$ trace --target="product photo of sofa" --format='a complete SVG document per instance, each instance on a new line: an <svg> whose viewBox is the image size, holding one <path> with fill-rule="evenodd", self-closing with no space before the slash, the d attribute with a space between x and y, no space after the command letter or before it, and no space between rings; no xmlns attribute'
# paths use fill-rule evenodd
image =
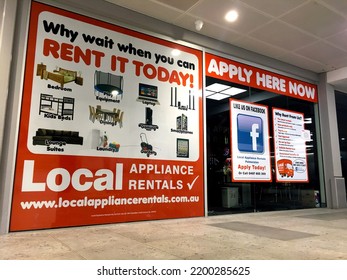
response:
<svg viewBox="0 0 347 280"><path fill-rule="evenodd" d="M66 144L70 144L83 145L83 137L79 136L79 132L77 131L58 130L52 129L39 128L36 132L36 136L33 136L33 145L49 145L49 141L56 141L65 142Z"/></svg>

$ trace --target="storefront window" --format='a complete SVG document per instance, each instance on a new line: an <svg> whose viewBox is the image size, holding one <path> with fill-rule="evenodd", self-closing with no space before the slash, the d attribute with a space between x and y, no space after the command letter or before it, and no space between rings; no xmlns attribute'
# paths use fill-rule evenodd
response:
<svg viewBox="0 0 347 280"><path fill-rule="evenodd" d="M254 88L210 77L206 77L206 84L207 144L208 170L207 178L208 194L208 205L209 215L244 212L282 210L309 208L320 206L319 192L320 188L318 164L315 116L314 112L315 108L314 103L307 101ZM232 96L232 99L242 102L264 106L268 108L268 134L271 168L271 180L266 182L242 180L236 183L233 179L231 164L231 141L238 141L232 138L231 129L237 129L231 125L230 108L228 95L222 99L216 100L212 93L208 91L209 86L216 83L244 90L242 93ZM275 169L280 167L276 161L274 134L277 123L274 127L274 113L273 109L282 112L288 112L294 116L303 116L304 120L303 125L306 134L304 151L307 163L305 167L301 167L292 160L287 160L284 169L277 173ZM295 142L290 140L286 141L276 136L281 145L290 152L296 151ZM297 123L291 122L287 128L286 137L294 137ZM307 169L307 179L295 181L294 172L302 172Z"/></svg>

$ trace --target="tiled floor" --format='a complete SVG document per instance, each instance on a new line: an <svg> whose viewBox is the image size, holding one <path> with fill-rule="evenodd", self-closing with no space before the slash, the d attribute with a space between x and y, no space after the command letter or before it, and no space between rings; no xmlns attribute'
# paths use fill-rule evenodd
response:
<svg viewBox="0 0 347 280"><path fill-rule="evenodd" d="M184 219L128 223L107 225L12 233L0 236L0 259L10 259L69 260L73 259L82 260L110 260L114 259L133 260L143 260L147 259L160 260L197 260L201 259L212 260L220 259L255 260L313 260L317 259L330 260L347 260L347 209L309 209L301 210L240 214Z"/></svg>

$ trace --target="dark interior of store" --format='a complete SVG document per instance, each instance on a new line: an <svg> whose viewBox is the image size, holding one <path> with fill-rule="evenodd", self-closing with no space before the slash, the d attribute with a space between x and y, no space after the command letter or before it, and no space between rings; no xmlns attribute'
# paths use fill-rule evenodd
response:
<svg viewBox="0 0 347 280"><path fill-rule="evenodd" d="M219 215L223 214L283 210L308 208L324 206L320 203L319 190L318 164L316 128L314 113L316 104L294 98L236 84L209 77L206 77L206 87L215 83L219 83L247 90L231 97L235 99L268 106L269 135L272 175L272 182L233 182L231 174L230 162L231 158L230 133L230 118L229 97L219 100L210 99L206 93L207 159L208 166L207 179L208 215ZM272 107L303 113L305 120L305 129L311 131L311 141L306 142L306 153L308 165L308 182L277 182L274 170L274 154L272 114Z"/></svg>
<svg viewBox="0 0 347 280"><path fill-rule="evenodd" d="M347 175L347 116L346 112L347 104L347 95L344 93L337 91L335 91L336 110L337 116L338 132L339 136L340 154L341 162L342 174L345 179ZM346 189L347 191L347 187L346 185Z"/></svg>

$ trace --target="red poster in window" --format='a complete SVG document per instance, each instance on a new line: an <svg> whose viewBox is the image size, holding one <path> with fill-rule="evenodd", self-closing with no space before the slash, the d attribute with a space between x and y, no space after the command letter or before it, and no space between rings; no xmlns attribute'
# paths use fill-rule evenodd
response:
<svg viewBox="0 0 347 280"><path fill-rule="evenodd" d="M20 127L10 227L12 231L158 219L202 216L204 212L203 185L203 157L201 80L202 74L202 52L198 50L39 3L33 2L31 10ZM172 54L172 50L180 50L178 57Z"/></svg>

